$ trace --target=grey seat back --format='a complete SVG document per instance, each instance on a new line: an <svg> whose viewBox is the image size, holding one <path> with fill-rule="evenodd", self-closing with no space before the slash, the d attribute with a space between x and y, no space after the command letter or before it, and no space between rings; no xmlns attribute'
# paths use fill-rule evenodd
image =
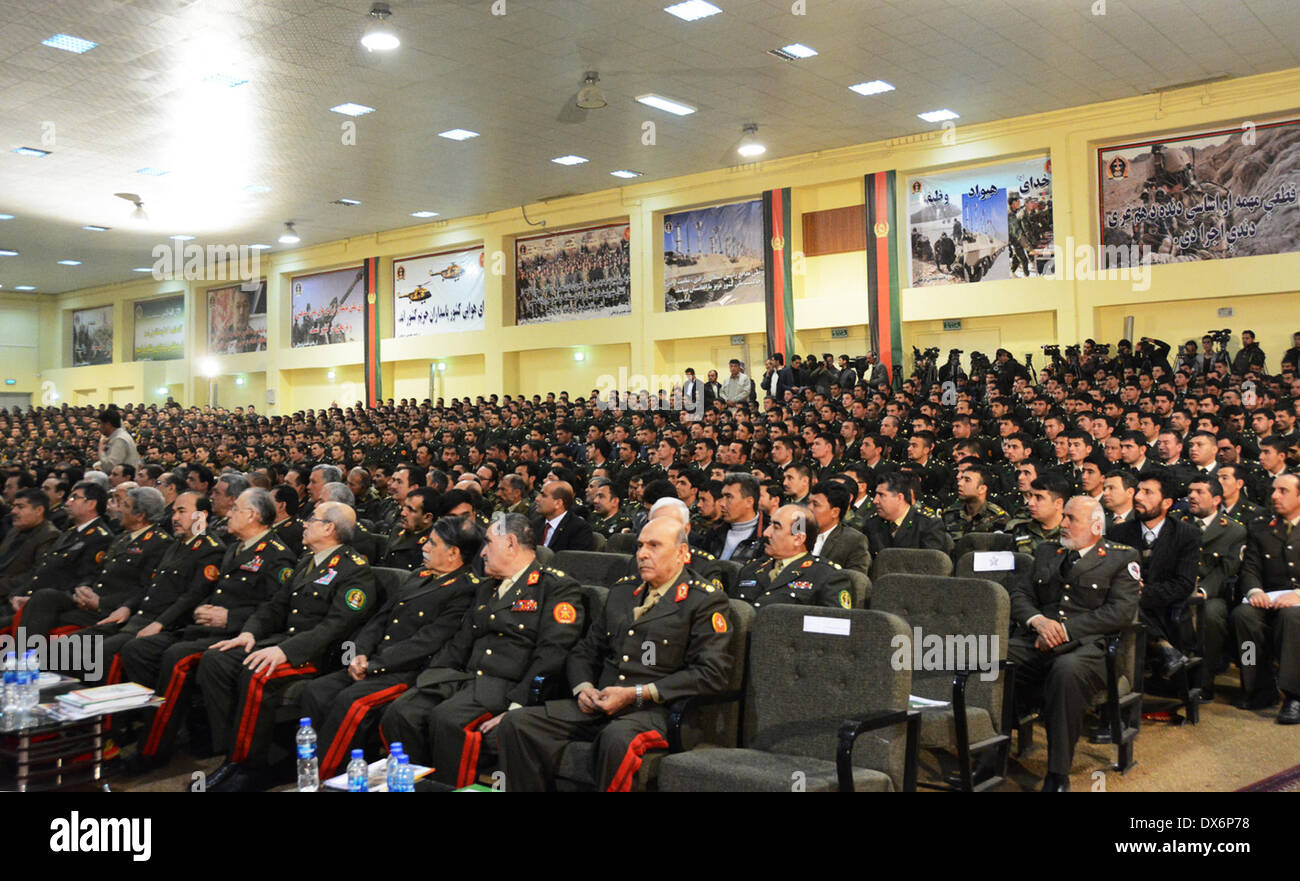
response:
<svg viewBox="0 0 1300 881"><path fill-rule="evenodd" d="M689 749L701 741L720 746L733 747L737 744L742 723L740 702L732 702L701 707L690 719L688 729L683 733L684 745ZM752 605L742 600L730 599L729 604L729 628L733 636L727 648L732 659L731 673L727 686L727 691L742 691L745 687L756 611ZM752 713L747 696L743 702L745 718L749 718Z"/></svg>
<svg viewBox="0 0 1300 881"><path fill-rule="evenodd" d="M746 720L752 735L745 738L744 746L769 752L829 759L836 754L839 727L846 718L860 718L873 710L906 709L911 681L910 670L894 668L890 662L894 638L908 634L907 623L896 616L874 610L847 610L772 604L761 609L755 620L750 652L750 673L747 689L747 704L752 707L752 718ZM902 791L906 740L895 728L863 734L854 750L854 765L882 770L892 778L895 790Z"/></svg>
<svg viewBox="0 0 1300 881"><path fill-rule="evenodd" d="M844 569L852 584L853 608L858 609L870 608L872 581L867 575L855 570Z"/></svg>
<svg viewBox="0 0 1300 881"><path fill-rule="evenodd" d="M975 532L966 535L957 540L952 555L955 560L960 560L965 553L972 551L1014 551L1015 547L1014 537L1010 534L1003 532Z"/></svg>
<svg viewBox="0 0 1300 881"><path fill-rule="evenodd" d="M593 532L592 536L593 540L592 551L599 552L605 549L607 541L606 537L602 533Z"/></svg>
<svg viewBox="0 0 1300 881"><path fill-rule="evenodd" d="M552 566L554 565L553 561L557 553L544 546L538 545L535 549L536 557L539 563L543 565Z"/></svg>
<svg viewBox="0 0 1300 881"><path fill-rule="evenodd" d="M1022 575L1032 570L1033 558L1031 554L1016 551L1013 556L1014 564L1014 570L975 571L976 562L975 551L969 551L958 558L954 575L963 578L979 578L997 582L1010 591L1017 575Z"/></svg>
<svg viewBox="0 0 1300 881"><path fill-rule="evenodd" d="M617 533L607 538L604 551L611 553L632 554L636 551L637 536L632 533Z"/></svg>
<svg viewBox="0 0 1300 881"><path fill-rule="evenodd" d="M396 597L407 580L417 577L411 572L404 569L389 567L373 566L372 570L375 576L376 583L380 596L372 608L379 609L390 599Z"/></svg>
<svg viewBox="0 0 1300 881"><path fill-rule="evenodd" d="M986 670L980 665L988 662L992 680L973 674L968 680L966 699L968 709L976 707L987 710L995 731L1000 724L1003 683L996 664L1007 656L1010 622L1010 601L1008 591L996 582L985 579L892 574L878 579L874 584L873 608L896 615L909 623L911 657L907 659L914 666L919 651L923 666L929 667L932 661L927 656L935 644L929 638L939 637L942 648L941 665ZM912 694L934 700L951 701L953 676L947 669L912 670ZM918 648L916 628L920 629L921 643Z"/></svg>
<svg viewBox="0 0 1300 881"><path fill-rule="evenodd" d="M742 567L740 563L728 560L716 560L711 565L721 574L725 589L729 591L734 591L738 585L739 577Z"/></svg>
<svg viewBox="0 0 1300 881"><path fill-rule="evenodd" d="M872 567L871 577L877 580L884 575L896 573L921 574L940 576L952 575L953 565L951 557L943 551L932 549L894 548L885 548L877 555Z"/></svg>
<svg viewBox="0 0 1300 881"><path fill-rule="evenodd" d="M582 583L609 586L628 573L630 565L629 555L590 551L563 550L555 553L554 560L551 564Z"/></svg>

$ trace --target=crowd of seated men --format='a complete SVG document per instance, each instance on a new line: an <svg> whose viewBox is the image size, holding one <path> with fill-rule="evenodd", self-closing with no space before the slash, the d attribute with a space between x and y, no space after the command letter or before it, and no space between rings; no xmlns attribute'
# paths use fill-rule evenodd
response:
<svg viewBox="0 0 1300 881"><path fill-rule="evenodd" d="M131 773L166 765L176 748L226 758L206 788L240 790L275 786L276 712L289 692L319 728L322 774L339 772L353 746L379 751L396 742L447 786L467 785L494 754L518 790L552 786L558 748L572 739L595 741L593 777L605 788L626 789L646 750L663 748L666 701L722 690L729 674L729 600L852 607L851 573L868 574L885 548L926 548L953 554L970 533L1001 533L1035 561L1011 585L1012 648L1019 701L1036 702L1046 716L1050 750L1046 789L1064 789L1084 710L1104 684L1098 637L1133 620L1142 622L1153 680L1172 681L1189 663L1193 614L1203 637L1203 701L1215 700L1214 675L1240 661L1242 710L1272 711L1278 724L1300 724L1300 333L1273 373L1249 331L1237 355L1189 340L1173 364L1161 340L1120 341L1113 357L1090 341L1034 373L1005 350L965 371L920 360L891 379L874 357L770 358L757 379L738 361L653 395L646 390L570 399L568 393L360 405L265 417L252 408L46 407L0 413L4 482L0 540L0 627L42 636L102 637L103 661L68 673L153 686L166 702L116 729ZM619 537L631 560L600 611L585 605L578 582L547 562L556 551L604 549ZM539 674L569 682L573 696L535 707L528 690ZM629 648L649 635L676 648L648 664ZM719 560L739 564L738 578L721 577Z"/></svg>

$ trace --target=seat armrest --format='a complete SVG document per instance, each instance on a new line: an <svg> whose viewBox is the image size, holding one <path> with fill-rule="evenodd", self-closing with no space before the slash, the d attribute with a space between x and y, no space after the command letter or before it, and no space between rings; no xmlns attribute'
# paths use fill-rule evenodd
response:
<svg viewBox="0 0 1300 881"><path fill-rule="evenodd" d="M857 739L866 732L905 723L907 727L907 735L903 789L907 792L916 791L917 761L920 726L920 714L917 710L881 710L868 712L860 718L844 720L840 727L836 757L836 766L840 792L854 792L852 757L852 750Z"/></svg>
<svg viewBox="0 0 1300 881"><path fill-rule="evenodd" d="M714 695L696 695L678 699L668 705L668 738L670 754L684 751L682 740L682 728L687 714L703 706L740 702L744 693L738 690Z"/></svg>

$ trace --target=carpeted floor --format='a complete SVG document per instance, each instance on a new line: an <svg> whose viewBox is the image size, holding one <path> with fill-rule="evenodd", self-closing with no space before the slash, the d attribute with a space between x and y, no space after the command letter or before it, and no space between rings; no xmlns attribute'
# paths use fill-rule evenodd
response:
<svg viewBox="0 0 1300 881"><path fill-rule="evenodd" d="M1245 712L1230 706L1238 694L1235 674L1225 674L1216 680L1217 701L1202 705L1199 725L1180 725L1144 720L1135 747L1136 765L1123 775L1112 770L1115 747L1091 744L1082 738L1077 748L1071 775L1071 791L1084 792L1101 789L1111 792L1144 791L1235 791L1294 769L1300 753L1300 726L1280 726L1275 723L1276 708L1261 712ZM195 770L211 774L221 763L220 758L198 760L180 754L166 767L134 779L116 775L108 783L113 791L180 791L190 786ZM1038 726L1033 746L1022 757L1013 756L1003 791L1033 791L1039 788L1046 764L1045 732ZM1300 774L1291 780L1273 780L1269 788L1300 792ZM938 778L938 765L928 757L922 762L921 780Z"/></svg>

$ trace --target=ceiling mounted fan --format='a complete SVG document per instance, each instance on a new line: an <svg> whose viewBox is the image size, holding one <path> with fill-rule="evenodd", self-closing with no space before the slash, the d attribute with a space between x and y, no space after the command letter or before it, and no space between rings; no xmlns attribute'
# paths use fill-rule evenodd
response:
<svg viewBox="0 0 1300 881"><path fill-rule="evenodd" d="M113 194L117 197L133 203L136 209L130 214L130 220L141 221L148 221L148 216L143 207L143 199L139 194L122 192Z"/></svg>

